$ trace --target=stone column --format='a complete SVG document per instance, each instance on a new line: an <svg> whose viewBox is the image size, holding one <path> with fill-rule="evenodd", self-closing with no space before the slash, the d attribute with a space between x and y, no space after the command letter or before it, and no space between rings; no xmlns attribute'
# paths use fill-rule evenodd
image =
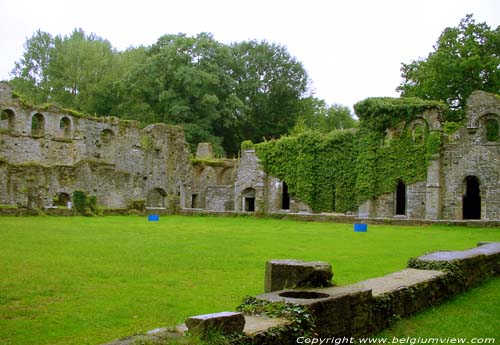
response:
<svg viewBox="0 0 500 345"><path fill-rule="evenodd" d="M358 218L373 218L374 216L374 212L375 202L373 199L369 199L359 206L358 211Z"/></svg>
<svg viewBox="0 0 500 345"><path fill-rule="evenodd" d="M425 218L428 220L436 220L441 219L441 173L442 175L441 166L441 158L440 154L433 155L428 167L427 173L426 194L426 207Z"/></svg>

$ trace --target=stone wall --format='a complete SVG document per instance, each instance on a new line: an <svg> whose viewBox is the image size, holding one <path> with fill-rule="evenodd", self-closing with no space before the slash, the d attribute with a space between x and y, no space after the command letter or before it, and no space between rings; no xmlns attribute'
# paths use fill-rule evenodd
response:
<svg viewBox="0 0 500 345"><path fill-rule="evenodd" d="M132 199L147 199L151 192L156 190L167 200L173 200L169 196L179 197L183 188L189 183L191 172L189 157L189 151L182 129L161 124L150 125L142 130L136 121L121 121L116 118L95 118L82 116L56 107L38 108L25 105L12 95L12 91L7 83L0 81L0 111L4 111L10 117L0 123L0 177L1 203L23 206L33 206L30 199L37 199L36 207L52 206L53 198L61 193L71 194L77 188L97 197L98 203L107 207L126 207Z"/></svg>
<svg viewBox="0 0 500 345"><path fill-rule="evenodd" d="M467 125L454 133L441 135L443 144L440 152L431 158L427 171L427 180L406 186L406 203L404 216L396 215L396 191L379 196L360 205L358 212L360 218L389 218L398 217L410 219L445 220L478 219L485 221L500 219L500 139L488 140L486 133L486 121L496 121L497 126L500 122L500 97L495 95L480 91L474 91L468 100L466 110ZM471 179L475 179L479 185L479 195L478 202L480 210L477 218L464 215L464 198L467 193L467 182ZM436 113L428 112L415 121L422 121L431 131L442 132L442 121L440 115ZM412 124L404 124L401 128ZM392 128L390 132L398 131Z"/></svg>
<svg viewBox="0 0 500 345"><path fill-rule="evenodd" d="M500 122L500 97L476 90L470 97L467 104L468 125L450 136L448 143L444 145L443 154L443 202L442 211L443 219L463 219L463 203L466 192L466 177L471 176L476 177L479 182L480 193L481 219L486 220L500 219L500 141L487 141L485 119L494 119Z"/></svg>

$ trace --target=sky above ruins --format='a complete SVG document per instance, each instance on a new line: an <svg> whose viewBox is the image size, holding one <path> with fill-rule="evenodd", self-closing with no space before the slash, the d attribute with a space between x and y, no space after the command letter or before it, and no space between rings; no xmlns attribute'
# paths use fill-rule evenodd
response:
<svg viewBox="0 0 500 345"><path fill-rule="evenodd" d="M431 52L438 37L445 27L455 27L466 14L472 13L477 22L485 22L493 28L500 26L500 1L496 0L317 0L300 1L292 0L145 0L141 1L119 0L87 0L83 1L53 0L0 0L0 80L9 79L9 73L22 55L24 42L38 29L57 35L67 35L76 27L83 28L86 33L94 33L109 40L113 46L120 51L132 46L153 44L162 35L167 33L174 34L181 32L192 35L202 32L211 32L216 40L226 43L250 39L265 40L286 46L291 54L302 62L313 82L312 86L316 97L324 99L330 104L337 103L349 106L367 97L382 96L397 97L396 88L401 82L400 71L401 63L427 56Z"/></svg>

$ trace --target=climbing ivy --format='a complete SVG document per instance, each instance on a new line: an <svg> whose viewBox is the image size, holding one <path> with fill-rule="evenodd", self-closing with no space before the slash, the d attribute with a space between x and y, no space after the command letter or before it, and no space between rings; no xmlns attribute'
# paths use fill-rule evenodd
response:
<svg viewBox="0 0 500 345"><path fill-rule="evenodd" d="M289 136L256 145L256 152L266 172L286 182L290 193L308 204L315 212L334 211L343 212L356 210L360 203L382 194L394 191L399 181L410 184L425 180L429 161L441 149L441 132L422 130L413 131L403 126L427 110L436 109L443 112L444 106L441 102L425 101L415 98L402 99L380 98L371 98L356 104L355 108L360 119L360 128L357 132L347 131L335 131L325 135L314 131L307 131L295 136ZM385 138L387 128L395 129L394 134L390 139Z"/></svg>

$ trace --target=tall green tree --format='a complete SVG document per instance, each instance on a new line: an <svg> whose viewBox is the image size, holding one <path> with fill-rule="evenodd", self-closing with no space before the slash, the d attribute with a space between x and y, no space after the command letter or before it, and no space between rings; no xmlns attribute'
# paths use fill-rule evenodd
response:
<svg viewBox="0 0 500 345"><path fill-rule="evenodd" d="M234 112L234 108L238 101L232 94L233 82L226 70L228 54L227 47L214 40L210 34L203 33L193 37L188 37L184 34L162 36L148 51L146 60L132 71L123 82L128 104L124 109L140 109L149 117L148 122L154 121L180 125L184 127L187 139L194 147L198 142L207 141L212 142L216 147L220 147L222 139L215 132L215 123L218 122L220 127L229 126L231 121L230 117Z"/></svg>
<svg viewBox="0 0 500 345"><path fill-rule="evenodd" d="M51 58L51 53L54 48L54 40L51 34L38 30L29 38L25 41L23 55L19 61L15 63L15 67L11 73L12 78L11 82L16 90L22 94L34 103L40 103L47 102L50 91L48 68Z"/></svg>
<svg viewBox="0 0 500 345"><path fill-rule="evenodd" d="M323 133L328 133L335 130L349 129L357 127L357 122L354 118L350 108L339 104L335 104L328 106L325 101L311 96L303 99L302 102L303 108L291 133L296 135L311 129Z"/></svg>
<svg viewBox="0 0 500 345"><path fill-rule="evenodd" d="M500 26L493 30L485 23L476 23L472 15L467 15L455 28L446 28L440 36L432 52L425 59L415 60L407 64L403 63L401 69L403 81L398 90L404 98L414 96L429 100L441 100L446 102L451 110L448 115L448 120L460 120L463 116L463 112L467 98L475 90L482 90L495 93L500 93Z"/></svg>
<svg viewBox="0 0 500 345"><path fill-rule="evenodd" d="M305 97L308 87L309 78L302 64L287 51L285 47L263 41L247 41L231 45L231 52L233 56L232 76L236 83L236 95L244 104L237 114L238 130L235 134L241 139L249 139L255 142L260 142L264 138L276 138L288 132L294 125L302 109L301 99Z"/></svg>
<svg viewBox="0 0 500 345"><path fill-rule="evenodd" d="M48 69L52 91L52 99L56 102L64 106L69 107L87 112L93 112L91 105L92 99L97 93L99 89L99 85L104 75L108 74L110 69L113 55L113 49L109 41L103 39L94 34L86 35L82 29L76 29L68 36L61 37L57 36L54 41L54 47Z"/></svg>

